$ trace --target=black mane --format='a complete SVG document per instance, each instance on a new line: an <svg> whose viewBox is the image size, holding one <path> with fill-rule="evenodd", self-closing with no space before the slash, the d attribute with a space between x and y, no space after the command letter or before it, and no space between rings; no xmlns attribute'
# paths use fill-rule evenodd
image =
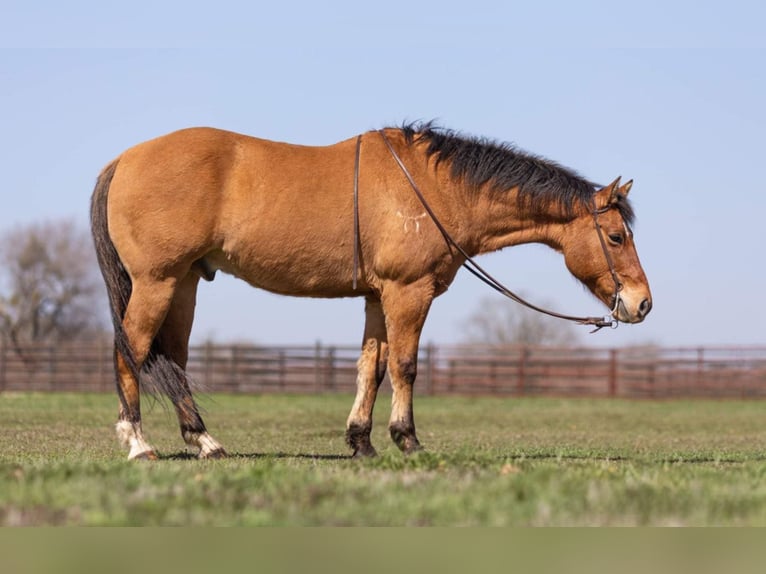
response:
<svg viewBox="0 0 766 574"><path fill-rule="evenodd" d="M551 203L558 204L566 216L572 217L580 205L590 210L591 198L600 186L584 178L572 170L547 159L527 153L507 143L501 143L483 138L464 136L454 131L436 127L430 122L405 124L401 129L408 143L423 142L427 143L426 155L436 158L436 163L449 162L452 178L463 179L476 189L487 184L492 190L503 191L519 187L518 201L525 208L542 210ZM633 212L627 200L620 200L617 207L628 224L633 221Z"/></svg>

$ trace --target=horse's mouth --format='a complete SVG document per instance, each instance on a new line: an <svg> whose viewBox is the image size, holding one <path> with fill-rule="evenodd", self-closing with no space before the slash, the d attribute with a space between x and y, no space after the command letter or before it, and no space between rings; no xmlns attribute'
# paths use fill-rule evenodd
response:
<svg viewBox="0 0 766 574"><path fill-rule="evenodd" d="M612 317L621 322L634 324L641 323L646 317L651 308L651 303L648 299L644 299L637 307L635 313L631 313L622 297L619 296L615 305L613 297L612 310L613 308Z"/></svg>

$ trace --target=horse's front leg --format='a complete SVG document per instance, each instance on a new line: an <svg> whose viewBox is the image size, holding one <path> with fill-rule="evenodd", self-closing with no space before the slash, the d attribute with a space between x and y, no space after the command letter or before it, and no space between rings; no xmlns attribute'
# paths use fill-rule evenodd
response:
<svg viewBox="0 0 766 574"><path fill-rule="evenodd" d="M377 454L370 440L373 410L379 387L385 375L388 356L388 345L385 321L380 300L367 298L365 308L366 317L364 337L361 355L358 361L357 392L355 401L347 421L346 442L352 448L354 457L373 456Z"/></svg>
<svg viewBox="0 0 766 574"><path fill-rule="evenodd" d="M413 387L417 372L417 364L419 341L422 329L433 298L433 282L429 277L417 283L406 285L395 283L387 285L383 292L383 303L389 339L389 352L388 369L393 391L391 416L389 423L389 430L392 440L406 455L422 449L416 435L413 407Z"/></svg>

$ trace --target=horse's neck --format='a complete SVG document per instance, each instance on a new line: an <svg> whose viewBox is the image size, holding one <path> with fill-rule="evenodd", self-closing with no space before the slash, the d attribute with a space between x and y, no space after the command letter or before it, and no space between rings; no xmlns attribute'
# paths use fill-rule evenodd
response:
<svg viewBox="0 0 766 574"><path fill-rule="evenodd" d="M495 191L488 189L473 190L467 182L454 180L446 167L434 172L427 169L416 175L426 181L431 177L429 185L441 190L440 196L437 200L441 222L451 229L455 240L473 256L524 243L543 243L559 250L562 230L560 214L552 213L550 217L521 206L517 200L517 190ZM414 158L404 162L418 165Z"/></svg>
<svg viewBox="0 0 766 574"><path fill-rule="evenodd" d="M555 248L560 248L561 223L555 219L519 206L516 190L510 190L506 192L492 192L488 190L483 190L478 194L472 210L473 230L476 235L472 240L476 254L486 253L516 245L528 243L542 243Z"/></svg>

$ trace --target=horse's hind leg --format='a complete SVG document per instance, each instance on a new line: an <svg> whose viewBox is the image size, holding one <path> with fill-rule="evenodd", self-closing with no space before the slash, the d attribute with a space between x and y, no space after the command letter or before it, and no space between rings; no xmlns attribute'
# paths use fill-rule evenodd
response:
<svg viewBox="0 0 766 574"><path fill-rule="evenodd" d="M199 458L219 458L225 456L225 451L219 443L209 435L192 394L187 375L185 371L188 359L188 343L193 322L197 287L199 277L195 274L189 273L179 284L167 315L157 336L153 351L152 364L149 368L151 376L165 378L164 385L167 393L174 405L178 418L181 434L187 444L199 449Z"/></svg>
<svg viewBox="0 0 766 574"><path fill-rule="evenodd" d="M352 448L355 457L364 456L375 456L376 452L370 441L370 436L372 428L372 414L378 390L386 371L386 365L388 358L388 346L385 321L380 300L368 298L365 307L366 317L364 337L361 355L358 361L357 391L356 398L347 422L346 439L348 445Z"/></svg>
<svg viewBox="0 0 766 574"><path fill-rule="evenodd" d="M122 334L116 333L115 350L115 364L117 376L117 390L120 401L119 418L116 427L119 439L129 448L128 459L156 459L156 452L145 440L142 434L139 383L139 373L147 357L154 337L167 312L174 294L175 282L174 278L159 282L151 282L133 281L131 294L122 323Z"/></svg>

